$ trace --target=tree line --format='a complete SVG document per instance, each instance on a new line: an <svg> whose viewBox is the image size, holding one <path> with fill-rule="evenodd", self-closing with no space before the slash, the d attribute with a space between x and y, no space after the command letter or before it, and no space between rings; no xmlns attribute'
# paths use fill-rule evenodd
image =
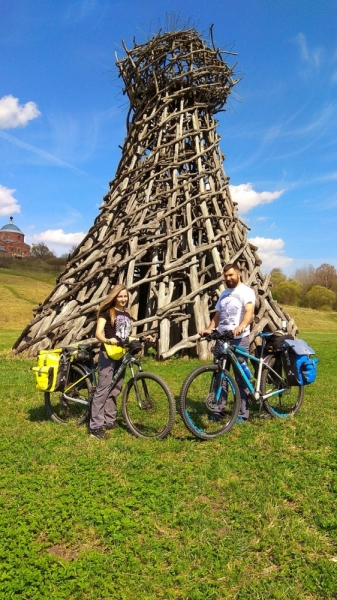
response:
<svg viewBox="0 0 337 600"><path fill-rule="evenodd" d="M58 271L63 271L67 263L69 256L77 246L73 246L69 253L62 254L60 257L56 257L54 251L50 250L45 243L41 242L42 243L32 244L30 251L30 258L36 261L46 263L53 268Z"/></svg>
<svg viewBox="0 0 337 600"><path fill-rule="evenodd" d="M272 292L273 298L281 304L306 307L326 311L337 310L337 273L334 266L324 263L315 269L312 264L296 270L293 276L289 278L283 273L281 269L275 268L271 271Z"/></svg>

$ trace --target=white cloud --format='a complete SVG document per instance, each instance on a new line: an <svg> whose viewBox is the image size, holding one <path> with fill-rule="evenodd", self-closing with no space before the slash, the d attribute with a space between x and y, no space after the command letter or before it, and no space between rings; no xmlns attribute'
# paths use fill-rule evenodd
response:
<svg viewBox="0 0 337 600"><path fill-rule="evenodd" d="M21 126L25 126L29 121L34 119L41 115L41 114L35 102L30 101L23 105L19 105L19 100L11 95L7 95L0 99L0 129L4 129L15 128Z"/></svg>
<svg viewBox="0 0 337 600"><path fill-rule="evenodd" d="M53 244L66 245L70 245L79 244L85 236L86 234L82 232L72 233L66 233L61 229L54 230L47 230L43 232L38 234L34 234L34 239L38 242L45 242L43 243L52 242Z"/></svg>
<svg viewBox="0 0 337 600"><path fill-rule="evenodd" d="M241 214L243 214L247 212L253 208L261 204L265 204L273 202L273 200L277 199L284 193L284 189L278 191L272 192L265 191L261 192L256 192L253 188L251 183L236 185L229 185L230 192L233 200L238 203L238 209Z"/></svg>
<svg viewBox="0 0 337 600"><path fill-rule="evenodd" d="M72 4L68 8L66 15L66 21L72 23L79 23L84 20L93 16L98 7L97 4L97 0L73 0Z"/></svg>
<svg viewBox="0 0 337 600"><path fill-rule="evenodd" d="M14 189L10 189L5 187L0 184L0 215L3 216L10 215L14 213L20 213L20 206L17 202L13 195L16 190Z"/></svg>
<svg viewBox="0 0 337 600"><path fill-rule="evenodd" d="M34 244L43 242L47 245L49 249L54 251L56 255L60 255L69 252L72 247L78 245L82 241L86 234L87 233L82 232L70 233L66 233L62 229L58 229L54 230L47 230L38 234L34 234L27 243Z"/></svg>
<svg viewBox="0 0 337 600"><path fill-rule="evenodd" d="M20 147L29 151L39 156L43 160L62 167L68 168L82 175L87 175L85 172L55 156L37 147L27 143L23 142L14 136L10 134L0 130L0 137L6 140L16 146Z"/></svg>
<svg viewBox="0 0 337 600"><path fill-rule="evenodd" d="M274 238L276 239L268 238L256 237L254 238L249 238L248 241L258 248L257 252L262 262L262 271L267 272L271 271L274 268L278 268L282 269L290 266L293 260L293 259L284 255L284 241L280 238Z"/></svg>
<svg viewBox="0 0 337 600"><path fill-rule="evenodd" d="M309 47L305 36L303 33L299 33L295 38L295 40L298 45L300 53L301 58L303 62L309 64L311 68L314 67L318 68L322 63L324 56L324 50L318 47L311 49Z"/></svg>

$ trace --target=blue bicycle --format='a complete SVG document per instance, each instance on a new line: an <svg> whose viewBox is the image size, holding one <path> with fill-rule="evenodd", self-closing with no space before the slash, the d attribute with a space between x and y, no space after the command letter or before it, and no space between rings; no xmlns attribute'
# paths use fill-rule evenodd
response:
<svg viewBox="0 0 337 600"><path fill-rule="evenodd" d="M202 365L191 372L184 381L180 392L179 403L180 414L185 425L189 431L199 439L208 440L229 432L234 425L239 412L241 399L239 390L235 379L230 370L234 372L235 376L242 379L249 391L249 402L259 406L259 414L261 417L263 408L270 417L285 417L296 414L300 408L303 401L304 393L303 386L290 386L287 382L283 366L281 352L268 351L268 339L273 333L259 333L255 337L260 337L262 342L256 355L251 354L239 346L232 346L228 343L233 337L233 333L228 331L221 334L215 329L210 336L206 336L206 340L219 340L220 351L213 364ZM246 360L251 360L254 367L255 381L247 366Z"/></svg>

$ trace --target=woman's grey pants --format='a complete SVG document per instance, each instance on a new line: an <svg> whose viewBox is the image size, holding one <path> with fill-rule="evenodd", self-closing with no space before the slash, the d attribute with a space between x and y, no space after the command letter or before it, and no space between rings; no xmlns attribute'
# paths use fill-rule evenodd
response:
<svg viewBox="0 0 337 600"><path fill-rule="evenodd" d="M98 382L91 406L90 429L97 429L105 426L114 424L116 422L117 410L116 396L120 393L123 383L123 377L119 379L115 387L109 392L109 388L114 374L121 364L121 360L117 361L111 360L107 355L105 351L101 350L99 355L98 364Z"/></svg>

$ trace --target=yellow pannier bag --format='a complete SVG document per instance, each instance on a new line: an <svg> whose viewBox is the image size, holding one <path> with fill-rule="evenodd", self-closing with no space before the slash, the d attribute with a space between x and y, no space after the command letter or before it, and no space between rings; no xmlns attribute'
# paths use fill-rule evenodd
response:
<svg viewBox="0 0 337 600"><path fill-rule="evenodd" d="M54 391L58 386L58 374L61 356L63 351L62 347L51 350L41 350L38 355L37 360L37 365L31 369L34 373L36 378L36 388L41 391Z"/></svg>

